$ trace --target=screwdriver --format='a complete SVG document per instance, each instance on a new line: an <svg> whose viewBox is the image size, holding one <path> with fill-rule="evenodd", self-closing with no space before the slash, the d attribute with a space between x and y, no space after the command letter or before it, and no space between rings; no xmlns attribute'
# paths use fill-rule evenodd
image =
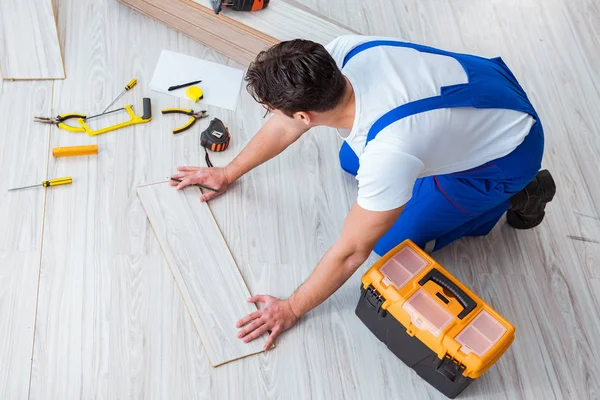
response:
<svg viewBox="0 0 600 400"><path fill-rule="evenodd" d="M137 83L137 79L135 78L134 78L126 85L123 91L120 95L115 98L103 111L101 114L103 114L117 101L128 91L134 87Z"/></svg>
<svg viewBox="0 0 600 400"><path fill-rule="evenodd" d="M30 188L40 186L46 187L53 186L63 185L72 183L72 178L70 177L64 177L62 178L58 178L45 181L40 184L28 186L9 189L9 191Z"/></svg>

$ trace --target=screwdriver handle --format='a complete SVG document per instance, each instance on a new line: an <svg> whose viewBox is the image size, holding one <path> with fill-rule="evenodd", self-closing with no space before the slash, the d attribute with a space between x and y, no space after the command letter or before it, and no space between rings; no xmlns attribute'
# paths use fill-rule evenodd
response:
<svg viewBox="0 0 600 400"><path fill-rule="evenodd" d="M137 79L135 78L134 78L125 86L125 90L128 91L134 87L137 83Z"/></svg>
<svg viewBox="0 0 600 400"><path fill-rule="evenodd" d="M70 177L65 177L61 178L58 178L42 182L43 187L54 186L63 185L72 183L72 178Z"/></svg>

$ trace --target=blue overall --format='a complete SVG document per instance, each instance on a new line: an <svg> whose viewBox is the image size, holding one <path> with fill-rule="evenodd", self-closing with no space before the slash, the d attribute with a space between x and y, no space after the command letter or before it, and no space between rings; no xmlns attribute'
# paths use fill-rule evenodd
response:
<svg viewBox="0 0 600 400"><path fill-rule="evenodd" d="M392 46L412 48L418 51L453 57L461 64L468 78L468 83L442 87L440 95L404 104L391 110L375 121L368 133L365 146L383 129L401 119L420 113L442 108L461 107L508 109L526 113L534 117L536 121L523 142L510 154L472 169L455 173L419 178L415 183L411 197L401 215L392 227L377 243L373 251L382 256L405 239L410 239L422 248L428 243L436 243L431 250L435 251L464 236L482 236L488 234L508 208L510 197L520 191L535 177L541 166L544 144L543 129L538 117L526 94L504 62L499 58L488 59L470 55L453 53L424 46L396 41L378 40L360 44L346 55L342 68L355 56L369 57L368 50L377 46ZM341 167L348 173L356 176L359 166L359 158L345 141L339 153Z"/></svg>

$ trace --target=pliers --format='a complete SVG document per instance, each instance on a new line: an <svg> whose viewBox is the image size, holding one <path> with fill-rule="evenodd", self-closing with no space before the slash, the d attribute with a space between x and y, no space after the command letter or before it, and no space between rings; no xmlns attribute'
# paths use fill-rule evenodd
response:
<svg viewBox="0 0 600 400"><path fill-rule="evenodd" d="M34 122L46 123L47 124L56 124L59 128L64 129L71 132L83 132L85 131L83 127L76 127L69 125L64 122L69 119L87 119L86 115L82 114L78 114L72 113L74 114L60 114L56 117L34 117Z"/></svg>
<svg viewBox="0 0 600 400"><path fill-rule="evenodd" d="M196 121L196 120L208 117L208 114L206 110L204 110L197 112L191 109L172 108L168 108L161 111L162 114L181 114L188 115L191 117L187 123L180 127L173 130L173 134L177 134L182 132L190 128Z"/></svg>

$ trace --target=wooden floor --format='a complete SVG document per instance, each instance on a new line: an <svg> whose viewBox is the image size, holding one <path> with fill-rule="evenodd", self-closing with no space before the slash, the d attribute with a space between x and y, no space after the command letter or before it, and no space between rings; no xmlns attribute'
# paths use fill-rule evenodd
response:
<svg viewBox="0 0 600 400"><path fill-rule="evenodd" d="M276 349L213 368L209 362L135 190L138 185L164 180L179 165L204 165L197 139L207 120L189 132L174 137L170 131L184 121L160 116L159 109L190 103L149 91L147 87L160 52L164 48L236 66L214 52L111 0L54 0L68 80L0 83L0 399L263 399L401 399L444 398L395 358L354 316L360 278L369 262L336 294L281 337ZM600 397L600 162L600 6L596 0L338 0L326 2L308 0L304 3L325 15L366 34L387 35L451 50L503 57L517 75L540 114L547 133L544 167L551 169L559 189L541 227L520 233L501 222L488 237L461 240L433 256L517 326L515 343L492 369L463 393L467 399L596 399ZM211 203L211 208L251 293L287 297L307 276L338 235L356 193L355 182L340 171L337 159L338 139L330 129L317 129L292 146L286 153L243 178L225 195ZM140 82L123 99L140 110L142 96L152 96L154 121L94 138L34 124L31 117L75 111L100 112L133 76ZM226 121L234 135L230 150L212 157L215 165L223 165L237 153L262 124L262 108L244 91L236 113L209 107L209 113ZM51 146L99 143L98 156L63 159L48 157ZM70 186L7 193L7 188L71 174L75 182ZM117 115L96 123L117 123Z"/></svg>

